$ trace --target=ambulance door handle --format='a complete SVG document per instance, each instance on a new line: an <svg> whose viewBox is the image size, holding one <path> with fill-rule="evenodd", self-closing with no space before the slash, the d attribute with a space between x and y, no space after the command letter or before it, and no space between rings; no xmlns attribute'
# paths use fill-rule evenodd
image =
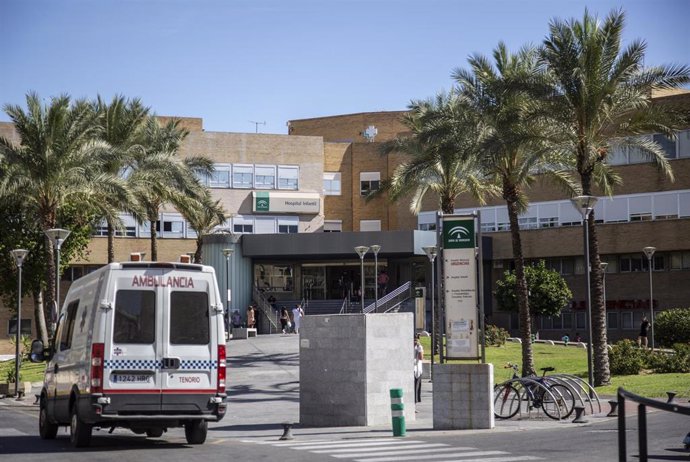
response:
<svg viewBox="0 0 690 462"><path fill-rule="evenodd" d="M54 367L54 373L57 374L59 370L59 368L58 364L55 364Z"/></svg>

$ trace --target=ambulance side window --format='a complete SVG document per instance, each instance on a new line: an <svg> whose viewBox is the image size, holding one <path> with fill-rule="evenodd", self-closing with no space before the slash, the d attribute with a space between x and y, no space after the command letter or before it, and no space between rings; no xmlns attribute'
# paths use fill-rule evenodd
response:
<svg viewBox="0 0 690 462"><path fill-rule="evenodd" d="M138 344L150 344L154 342L155 338L155 292L142 290L119 290L116 294L113 338L113 342L117 343Z"/></svg>
<svg viewBox="0 0 690 462"><path fill-rule="evenodd" d="M170 312L171 316L170 329L170 344L205 345L209 343L210 335L210 324L208 294L205 292L187 292L178 291L171 293L171 301Z"/></svg>
<svg viewBox="0 0 690 462"><path fill-rule="evenodd" d="M67 316L65 320L62 328L60 340L59 344L60 346L59 350L62 351L69 350L71 347L72 339L74 328L77 310L79 302L78 300L71 303L70 304L67 309Z"/></svg>

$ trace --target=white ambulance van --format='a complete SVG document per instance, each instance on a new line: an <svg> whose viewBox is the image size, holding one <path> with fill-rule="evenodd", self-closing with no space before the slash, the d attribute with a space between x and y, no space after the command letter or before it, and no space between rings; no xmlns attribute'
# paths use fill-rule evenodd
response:
<svg viewBox="0 0 690 462"><path fill-rule="evenodd" d="M226 413L226 358L223 308L213 268L194 264L143 262L111 263L75 281L68 293L58 319L54 345L46 350L39 339L32 344L32 361L47 361L44 385L40 395L39 432L43 439L54 439L59 426L70 426L70 442L77 447L89 446L93 428L126 427L138 434L159 438L168 428L183 426L188 444L202 444L206 438L208 421L220 421Z"/></svg>

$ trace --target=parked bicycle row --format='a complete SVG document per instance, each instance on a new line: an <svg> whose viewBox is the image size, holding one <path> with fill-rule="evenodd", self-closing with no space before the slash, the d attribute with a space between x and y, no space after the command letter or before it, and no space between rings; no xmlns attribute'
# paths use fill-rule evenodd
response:
<svg viewBox="0 0 690 462"><path fill-rule="evenodd" d="M546 375L547 372L554 372L554 367L541 368L542 376L535 376L519 377L517 364L509 363L504 367L513 369L513 378L494 386L494 412L496 417L502 419L510 419L518 414L530 417L534 411L538 414L542 411L544 415L555 420L567 419L573 412L576 406L581 406L591 413L601 412L601 406L595 390L584 380L579 377L568 374L562 374ZM599 411L594 411L596 405Z"/></svg>

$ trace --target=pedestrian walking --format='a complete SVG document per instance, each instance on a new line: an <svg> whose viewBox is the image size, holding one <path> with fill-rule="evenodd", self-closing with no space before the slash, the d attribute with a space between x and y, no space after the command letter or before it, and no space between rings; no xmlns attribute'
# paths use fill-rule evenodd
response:
<svg viewBox="0 0 690 462"><path fill-rule="evenodd" d="M301 324L301 320L304 315L304 312L300 303L292 310L293 315L293 319L294 331L295 334L299 334L299 329Z"/></svg>
<svg viewBox="0 0 690 462"><path fill-rule="evenodd" d="M377 280L379 296L383 296L386 294L387 286L387 285L389 281L389 277L385 269L382 269L379 274Z"/></svg>
<svg viewBox="0 0 690 462"><path fill-rule="evenodd" d="M256 314L253 305L250 305L247 310L247 327L250 328L256 328Z"/></svg>
<svg viewBox="0 0 690 462"><path fill-rule="evenodd" d="M421 388L423 369L423 348L420 343L419 338L419 334L416 334L414 338L414 381L415 399L415 403L421 402Z"/></svg>
<svg viewBox="0 0 690 462"><path fill-rule="evenodd" d="M280 317L280 321L281 325L282 333L285 334L290 331L288 326L290 322L289 319L289 315L287 310L285 306L281 307Z"/></svg>
<svg viewBox="0 0 690 462"><path fill-rule="evenodd" d="M643 316L642 321L640 327L640 333L637 340L638 346L647 348L648 344L648 332L650 327L650 323L646 316Z"/></svg>

